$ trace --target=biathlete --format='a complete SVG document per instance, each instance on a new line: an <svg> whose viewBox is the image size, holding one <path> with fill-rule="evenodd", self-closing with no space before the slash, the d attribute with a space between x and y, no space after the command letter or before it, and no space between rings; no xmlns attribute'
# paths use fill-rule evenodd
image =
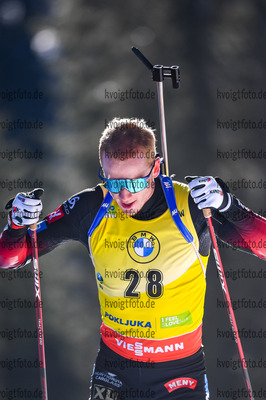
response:
<svg viewBox="0 0 266 400"><path fill-rule="evenodd" d="M39 256L44 255L60 244L70 240L80 241L88 250L94 264L102 318L100 347L91 380L91 399L166 399L209 399L209 394L202 342L202 324L206 284L205 275L211 242L202 208L211 208L217 236L225 242L266 260L266 248L260 245L261 239L265 244L266 228L265 219L245 207L228 189L221 179L210 177L187 177L188 185L170 180L164 181L160 173L160 158L156 155L155 138L154 132L141 119L116 119L107 126L100 139L99 152L101 166L99 176L103 183L75 194L38 224ZM0 264L2 268L21 268L31 260L31 243L28 227L38 221L42 208L41 200L35 199L34 193L20 193L7 204L10 209L8 224L1 235ZM194 239L194 249L177 227L176 214L187 231Z"/></svg>

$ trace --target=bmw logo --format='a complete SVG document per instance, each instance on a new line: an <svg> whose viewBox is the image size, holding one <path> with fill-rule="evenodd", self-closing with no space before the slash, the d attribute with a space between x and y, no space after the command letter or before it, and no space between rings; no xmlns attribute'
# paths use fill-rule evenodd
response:
<svg viewBox="0 0 266 400"><path fill-rule="evenodd" d="M160 251L160 243L158 239L155 235L150 232L146 231L140 231L135 233L131 236L127 242L127 250L130 257L135 261L139 263L148 263L154 260L158 255Z"/></svg>

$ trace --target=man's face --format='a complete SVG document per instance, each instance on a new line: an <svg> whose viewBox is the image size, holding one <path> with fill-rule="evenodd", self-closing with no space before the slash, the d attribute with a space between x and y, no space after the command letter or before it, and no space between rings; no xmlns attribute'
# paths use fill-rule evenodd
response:
<svg viewBox="0 0 266 400"><path fill-rule="evenodd" d="M151 165L150 160L144 159L128 158L124 161L117 159L107 157L105 153L102 154L102 164L105 178L110 179L135 179L145 177L150 173ZM119 193L112 193L112 195L123 212L132 215L138 213L154 192L154 180L158 175L160 171L160 160L159 158L155 160L155 164L150 176L147 181L148 183L148 187L137 193L130 193L127 189L123 188Z"/></svg>

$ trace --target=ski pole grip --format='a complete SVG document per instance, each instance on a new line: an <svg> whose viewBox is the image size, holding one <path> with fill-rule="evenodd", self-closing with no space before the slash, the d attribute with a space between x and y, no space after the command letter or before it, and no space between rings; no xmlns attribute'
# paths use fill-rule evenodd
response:
<svg viewBox="0 0 266 400"><path fill-rule="evenodd" d="M210 218L212 216L211 209L210 208L206 208L202 210L203 212L204 217L206 218Z"/></svg>
<svg viewBox="0 0 266 400"><path fill-rule="evenodd" d="M38 188L34 189L31 193L31 197L35 199L40 199L40 198L42 195L44 191L45 190L41 188ZM35 224L30 225L30 229L32 230L36 230L37 228L37 223L33 223Z"/></svg>

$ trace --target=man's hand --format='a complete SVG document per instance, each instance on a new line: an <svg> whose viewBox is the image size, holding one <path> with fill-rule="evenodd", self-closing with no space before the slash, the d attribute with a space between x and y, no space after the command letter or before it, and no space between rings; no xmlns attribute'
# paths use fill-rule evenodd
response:
<svg viewBox="0 0 266 400"><path fill-rule="evenodd" d="M211 176L204 177L192 176L186 176L185 179L187 180L191 196L199 209L207 208L211 208L216 209L220 211L226 211L229 207L231 203L231 198L229 194L225 190L225 192L219 184L221 181L219 178L215 179ZM220 181L219 183L217 181Z"/></svg>
<svg viewBox="0 0 266 400"><path fill-rule="evenodd" d="M38 222L42 209L42 203L39 197L43 194L43 189L36 189L31 192L27 193L18 193L15 198L11 199L6 205L6 209L12 209L9 215L9 226L13 227L14 224L17 227L22 227L26 226L31 225Z"/></svg>

